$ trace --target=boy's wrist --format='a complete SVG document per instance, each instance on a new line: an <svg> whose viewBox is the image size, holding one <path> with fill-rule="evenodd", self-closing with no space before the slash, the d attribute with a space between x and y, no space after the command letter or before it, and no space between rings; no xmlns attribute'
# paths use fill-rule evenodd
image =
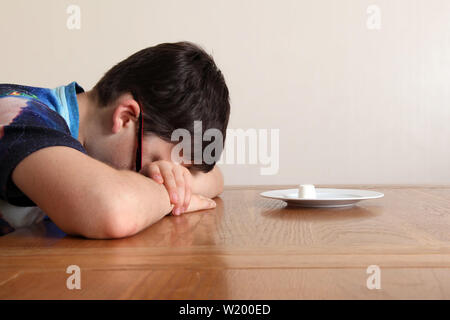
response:
<svg viewBox="0 0 450 320"><path fill-rule="evenodd" d="M154 212L151 216L152 223L170 213L173 207L171 204L169 194L164 186L145 176L145 175L128 170L120 170L124 184L128 186L131 201L134 202L132 208L137 212L144 216L148 217L150 208L152 208Z"/></svg>

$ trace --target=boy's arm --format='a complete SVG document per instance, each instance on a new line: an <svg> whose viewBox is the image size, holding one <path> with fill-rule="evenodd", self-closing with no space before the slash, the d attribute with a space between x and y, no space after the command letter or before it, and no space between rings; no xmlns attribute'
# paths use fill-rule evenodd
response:
<svg viewBox="0 0 450 320"><path fill-rule="evenodd" d="M191 172L193 177L192 193L196 194L200 194L204 196L209 198L213 198L217 196L223 192L224 186L224 179L221 170L216 164L213 169L209 173L197 172Z"/></svg>
<svg viewBox="0 0 450 320"><path fill-rule="evenodd" d="M28 156L17 165L12 174L13 182L66 233L80 235L91 238L118 238L130 235L139 231L160 219L172 210L168 195L164 187L134 172L117 170L70 147L55 146L41 149Z"/></svg>

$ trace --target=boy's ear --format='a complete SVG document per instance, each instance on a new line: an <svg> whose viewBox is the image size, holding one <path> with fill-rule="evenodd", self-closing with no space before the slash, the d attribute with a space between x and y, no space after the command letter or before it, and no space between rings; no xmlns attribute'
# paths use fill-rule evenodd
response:
<svg viewBox="0 0 450 320"><path fill-rule="evenodd" d="M112 115L113 119L113 123L112 132L115 133L119 132L121 129L129 125L133 122L137 122L139 118L140 109L138 103L131 96L119 98Z"/></svg>

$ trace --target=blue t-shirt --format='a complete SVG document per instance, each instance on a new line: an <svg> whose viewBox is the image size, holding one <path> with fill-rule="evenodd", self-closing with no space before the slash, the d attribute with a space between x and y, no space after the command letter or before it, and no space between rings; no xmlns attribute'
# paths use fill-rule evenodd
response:
<svg viewBox="0 0 450 320"><path fill-rule="evenodd" d="M32 153L43 148L53 146L65 146L73 148L87 154L85 150L78 140L79 114L76 94L85 91L75 81L66 86L61 86L53 89L25 86L13 84L0 84L0 235L10 232L15 228L32 224L41 220L46 214L35 209L35 205L13 182L11 176L14 169L22 160Z"/></svg>

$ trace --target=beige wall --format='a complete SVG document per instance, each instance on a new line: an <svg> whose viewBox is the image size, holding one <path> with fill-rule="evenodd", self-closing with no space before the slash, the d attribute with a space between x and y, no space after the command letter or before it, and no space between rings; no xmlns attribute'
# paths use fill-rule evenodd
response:
<svg viewBox="0 0 450 320"><path fill-rule="evenodd" d="M164 42L187 40L200 44L213 55L225 75L231 93L232 111L230 128L280 129L279 170L277 175L262 176L259 165L223 165L227 184L281 184L304 183L324 184L383 183L408 184L450 184L450 94L450 1L420 0L276 1L258 0L148 1L74 0L2 1L0 15L0 36L2 41L0 55L0 81L47 87L53 87L76 80L86 89L91 88L102 74L115 63L142 48ZM81 7L81 30L68 30L66 9L70 3ZM366 10L371 3L381 8L381 30L369 30L366 25L368 17Z"/></svg>

